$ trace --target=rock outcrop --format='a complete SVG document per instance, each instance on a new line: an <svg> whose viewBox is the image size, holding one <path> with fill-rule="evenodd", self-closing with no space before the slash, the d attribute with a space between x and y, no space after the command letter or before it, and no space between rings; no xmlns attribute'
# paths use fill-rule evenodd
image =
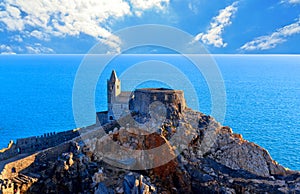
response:
<svg viewBox="0 0 300 194"><path fill-rule="evenodd" d="M300 176L299 172L288 170L273 160L266 150L253 143L244 140L241 135L233 133L231 128L222 126L211 117L188 109L179 112L174 106L167 119L162 119L157 115L152 115L152 119L145 118L137 114L128 119L124 118L118 122L112 123L105 128L106 134L102 128L82 134L81 138L76 138L69 142L68 151L60 153L58 158L51 158L43 157L38 160L21 172L16 172L16 176L0 181L2 193L7 193L20 191L30 193L83 193L126 193L225 193L300 193ZM21 189L16 178L22 174L28 181L28 188L25 181ZM157 123L162 120L159 126Z"/></svg>

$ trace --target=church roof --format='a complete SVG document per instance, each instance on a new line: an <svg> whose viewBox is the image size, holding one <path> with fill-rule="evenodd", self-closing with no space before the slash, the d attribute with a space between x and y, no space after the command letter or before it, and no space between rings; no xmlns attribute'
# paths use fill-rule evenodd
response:
<svg viewBox="0 0 300 194"><path fill-rule="evenodd" d="M124 91L126 92L122 91L116 98L117 99L115 99L117 103L122 103L122 104L126 103L126 105L129 101L130 97L132 93L133 92Z"/></svg>
<svg viewBox="0 0 300 194"><path fill-rule="evenodd" d="M114 82L118 79L116 73L116 72L117 71L113 70L110 77L110 81Z"/></svg>
<svg viewBox="0 0 300 194"><path fill-rule="evenodd" d="M124 97L130 97L132 93L133 92L127 91L123 91L117 96Z"/></svg>

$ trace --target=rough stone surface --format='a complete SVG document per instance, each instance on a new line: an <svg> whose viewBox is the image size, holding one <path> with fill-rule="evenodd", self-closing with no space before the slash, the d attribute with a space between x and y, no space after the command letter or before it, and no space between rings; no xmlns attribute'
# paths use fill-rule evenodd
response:
<svg viewBox="0 0 300 194"><path fill-rule="evenodd" d="M104 131L100 128L91 130L81 136L54 148L45 150L23 159L8 163L5 167L6 171L2 172L2 178L0 182L1 193L14 193L14 189L21 193L69 193L211 193L300 193L300 173L286 169L274 161L266 150L253 143L244 140L241 135L233 133L229 127L222 126L211 117L198 112L187 109L181 113L174 107L170 118L165 119L159 124L159 115L154 119L150 119L141 115L133 115L133 121L149 121L147 125L142 125L143 122L127 122L124 118L122 127L116 123L108 123ZM151 150L164 146L159 154L141 154L140 150ZM16 165L22 163L26 166L21 168L11 169ZM142 169L146 164L155 166L149 169Z"/></svg>

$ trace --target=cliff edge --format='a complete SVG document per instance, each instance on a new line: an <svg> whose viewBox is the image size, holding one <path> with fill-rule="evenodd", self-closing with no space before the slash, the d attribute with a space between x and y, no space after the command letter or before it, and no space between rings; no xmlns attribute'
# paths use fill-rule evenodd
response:
<svg viewBox="0 0 300 194"><path fill-rule="evenodd" d="M259 146L243 139L241 135L233 133L231 128L222 126L211 117L187 108L183 111L179 111L177 106L170 105L167 109L169 113L166 119L161 118L160 106L156 106L148 116L136 114L126 116L117 121L112 122L102 127L95 127L87 132L81 134L81 136L57 146L34 154L35 160L27 167L19 171L10 173L5 179L0 180L2 193L41 193L95 193L184 193L300 193L300 176L299 172L288 170L273 160L267 151ZM11 167L19 161L10 164Z"/></svg>

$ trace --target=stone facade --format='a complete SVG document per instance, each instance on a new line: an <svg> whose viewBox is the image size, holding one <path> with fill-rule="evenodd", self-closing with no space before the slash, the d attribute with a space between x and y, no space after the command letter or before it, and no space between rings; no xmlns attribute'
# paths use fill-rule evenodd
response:
<svg viewBox="0 0 300 194"><path fill-rule="evenodd" d="M182 90L175 90L163 88L146 88L144 89L138 89L134 91L134 93L133 97L130 102L130 110L138 113L144 115L146 115L150 113L152 105L155 106L165 106L167 110L168 108L173 107L181 113L186 107L186 103L184 98L184 94ZM152 108L155 109L155 107ZM169 112L168 110L167 113Z"/></svg>
<svg viewBox="0 0 300 194"><path fill-rule="evenodd" d="M96 115L96 125L98 126L103 125L107 123L108 123L108 111L103 111L101 112L97 112Z"/></svg>
<svg viewBox="0 0 300 194"><path fill-rule="evenodd" d="M110 79L107 80L107 103L108 109L107 111L97 112L96 115L96 125L102 125L106 124L111 121L119 119L121 116L129 112L129 100L131 93L129 92L122 92L121 89L121 82L118 78L116 72L113 70L111 74Z"/></svg>

